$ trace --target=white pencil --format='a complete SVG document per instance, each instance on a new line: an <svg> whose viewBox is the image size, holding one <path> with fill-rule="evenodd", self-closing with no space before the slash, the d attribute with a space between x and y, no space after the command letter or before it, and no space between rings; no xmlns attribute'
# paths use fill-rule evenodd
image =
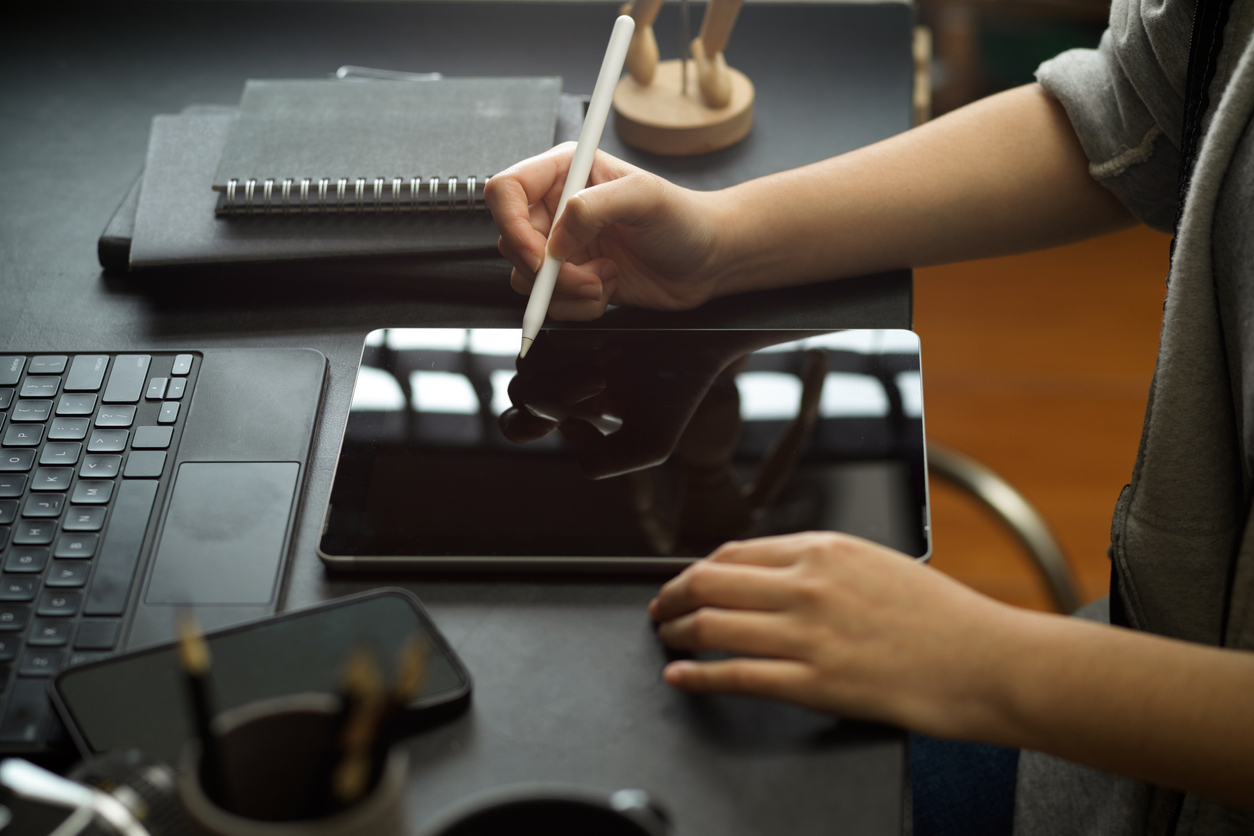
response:
<svg viewBox="0 0 1254 836"><path fill-rule="evenodd" d="M581 132L554 218L554 227L562 215L570 197L586 187L592 164L605 124L612 101L614 90L621 74L626 54L635 25L631 16L623 15L616 20L583 124ZM524 316L520 357L524 357L542 327L550 302L561 261L548 253L546 248L546 254L533 286Z"/></svg>

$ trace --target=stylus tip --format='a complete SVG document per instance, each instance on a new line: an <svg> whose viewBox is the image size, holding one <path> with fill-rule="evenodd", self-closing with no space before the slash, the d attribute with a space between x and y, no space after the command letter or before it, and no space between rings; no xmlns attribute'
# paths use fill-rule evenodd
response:
<svg viewBox="0 0 1254 836"><path fill-rule="evenodd" d="M522 338L520 354L519 355L520 359L525 357L534 340L524 336Z"/></svg>

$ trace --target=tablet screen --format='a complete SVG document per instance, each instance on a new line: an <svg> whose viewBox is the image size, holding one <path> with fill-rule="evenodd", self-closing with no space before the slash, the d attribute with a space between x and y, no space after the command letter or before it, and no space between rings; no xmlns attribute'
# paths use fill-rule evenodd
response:
<svg viewBox="0 0 1254 836"><path fill-rule="evenodd" d="M902 330L852 330L829 332L730 330L555 330L542 332L525 359L517 359L520 332L515 329L383 329L367 337L319 550L324 558L394 566L409 563L448 567L473 564L617 567L672 565L703 556L730 539L822 529L854 533L920 558L930 551L918 336Z"/></svg>

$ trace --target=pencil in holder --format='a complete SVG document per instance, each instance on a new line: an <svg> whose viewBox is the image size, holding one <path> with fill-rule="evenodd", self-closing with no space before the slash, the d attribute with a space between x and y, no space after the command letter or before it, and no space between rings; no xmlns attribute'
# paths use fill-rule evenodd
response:
<svg viewBox="0 0 1254 836"><path fill-rule="evenodd" d="M335 738L341 727L340 701L328 694L303 694L250 704L221 714L213 722L220 738L221 775L211 782L221 787L221 798L212 800L206 793L198 743L189 744L182 759L179 792L193 836L402 836L407 832L404 802L408 757L402 746L388 751L377 774L364 795L350 806L339 808L329 796L329 771L334 768Z"/></svg>

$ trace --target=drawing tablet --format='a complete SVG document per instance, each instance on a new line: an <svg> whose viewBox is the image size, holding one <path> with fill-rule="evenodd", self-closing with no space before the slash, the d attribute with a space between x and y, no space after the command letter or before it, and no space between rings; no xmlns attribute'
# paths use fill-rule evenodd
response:
<svg viewBox="0 0 1254 836"><path fill-rule="evenodd" d="M843 530L926 559L930 550L919 340L910 331L600 330L544 330L524 360L517 360L520 332L515 329L386 329L372 332L366 340L318 553L330 566L347 569L417 569L676 570L732 539L813 530Z"/></svg>

